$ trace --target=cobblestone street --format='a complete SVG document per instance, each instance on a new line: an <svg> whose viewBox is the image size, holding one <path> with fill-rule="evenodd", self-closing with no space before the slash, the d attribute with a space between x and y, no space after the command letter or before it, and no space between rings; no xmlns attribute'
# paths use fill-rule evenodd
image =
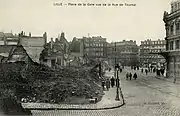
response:
<svg viewBox="0 0 180 116"><path fill-rule="evenodd" d="M149 73L146 77L145 72L143 75L140 71L136 71L138 76L137 80L131 79L133 80L127 80L125 79L125 75L127 71L131 71L133 75L135 71L133 71L128 68L127 68L120 74L121 84L121 85L125 100L126 104L123 106L119 108L107 110L55 110L51 111L51 110L47 111L33 110L32 112L34 116L179 116L180 114L180 103L179 105L180 99L180 86L171 82L169 82L155 78L154 79L155 74ZM107 75L111 75L110 73Z"/></svg>

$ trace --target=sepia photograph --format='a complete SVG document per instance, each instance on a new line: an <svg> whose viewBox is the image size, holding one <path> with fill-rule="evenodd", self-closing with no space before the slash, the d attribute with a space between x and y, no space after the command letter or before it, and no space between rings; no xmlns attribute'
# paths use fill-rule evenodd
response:
<svg viewBox="0 0 180 116"><path fill-rule="evenodd" d="M0 0L0 116L7 116L11 115L18 116L180 116L180 0Z"/></svg>

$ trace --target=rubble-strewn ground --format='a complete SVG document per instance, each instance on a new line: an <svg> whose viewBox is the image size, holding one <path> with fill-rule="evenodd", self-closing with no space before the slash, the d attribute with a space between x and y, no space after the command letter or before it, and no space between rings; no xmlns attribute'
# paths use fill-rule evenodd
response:
<svg viewBox="0 0 180 116"><path fill-rule="evenodd" d="M0 65L0 78L1 86L1 98L3 95L4 91L8 91L8 94L15 97L18 101L22 100L22 98L26 98L27 101L35 102L56 103L77 103L88 103L88 99L91 97L98 97L98 100L101 100L103 93L103 92L100 85L101 80L99 78L95 70L96 69L92 70L88 68L82 67L83 68L75 67L69 67L61 69L53 70L45 66L34 63L30 65L28 65L23 62L15 62L17 63L1 64Z"/></svg>

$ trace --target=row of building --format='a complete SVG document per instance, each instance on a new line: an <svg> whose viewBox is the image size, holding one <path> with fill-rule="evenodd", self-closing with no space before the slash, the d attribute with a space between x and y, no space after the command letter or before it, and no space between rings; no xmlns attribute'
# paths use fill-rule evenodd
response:
<svg viewBox="0 0 180 116"><path fill-rule="evenodd" d="M63 31L55 40L51 37L51 41L47 42L47 35L46 31L42 36L36 37L38 36L32 36L30 32L27 36L23 31L17 35L13 35L12 33L4 33L0 32L0 53L1 63L4 62L22 61L22 59L26 57L23 55L27 55L32 61L44 64L50 67L60 67L70 65L79 65L86 64L92 62L102 61L107 61L110 65L114 65L116 61L116 63L120 63L123 65L133 66L137 65L154 64L165 61L161 55L155 54L160 51L165 51L165 44L166 46L165 40L161 40L153 41L149 39L141 42L139 47L136 42L132 40L128 41L122 40L124 41L108 43L106 38L100 36L92 37L86 37L78 38L74 37L72 41L68 42ZM13 58L9 58L13 55Z"/></svg>
<svg viewBox="0 0 180 116"><path fill-rule="evenodd" d="M0 63L6 62L23 61L31 60L32 61L45 64L51 67L63 66L72 65L76 65L85 64L91 61L97 60L103 60L107 61L112 65L116 63L120 63L123 65L142 65L155 64L162 62L162 63L167 62L167 77L180 77L180 0L173 0L171 3L171 12L169 13L165 11L163 21L165 22L166 36L165 40L156 40L156 41L149 39L142 41L140 46L136 45L136 41L131 40L129 41L122 40L124 41L108 43L106 39L100 36L96 37L86 37L78 38L74 37L72 42L68 42L65 37L64 33L60 33L62 34L54 40L52 38L50 42L47 42L47 35L46 31L42 36L31 36L30 32L28 36L23 32L14 35L11 33L6 33L0 32Z"/></svg>
<svg viewBox="0 0 180 116"><path fill-rule="evenodd" d="M150 40L150 39L143 41L141 41L141 45L139 47L136 42L136 41L131 40L129 41L124 40L119 42L113 42L109 43L105 40L107 39L100 36L98 37L91 37L73 38L71 45L71 52L74 52L79 53L79 56L88 56L89 59L103 60L108 61L109 64L113 65L116 63L114 62L119 63L122 65L129 66L134 65L132 66L139 65L143 66L141 65L153 64L155 65L160 62L165 64L165 60L163 56L157 54L160 52L162 52L166 50L166 44L165 40L161 40L159 39L155 41L156 40Z"/></svg>

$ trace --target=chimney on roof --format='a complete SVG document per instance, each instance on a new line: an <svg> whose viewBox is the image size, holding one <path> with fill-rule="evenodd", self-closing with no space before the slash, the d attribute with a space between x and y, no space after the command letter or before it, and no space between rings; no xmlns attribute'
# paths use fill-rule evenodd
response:
<svg viewBox="0 0 180 116"><path fill-rule="evenodd" d="M22 30L20 36L23 36L23 32L24 33Z"/></svg>
<svg viewBox="0 0 180 116"><path fill-rule="evenodd" d="M51 38L51 50L53 46L53 38Z"/></svg>
<svg viewBox="0 0 180 116"><path fill-rule="evenodd" d="M29 37L31 37L31 32L29 32Z"/></svg>
<svg viewBox="0 0 180 116"><path fill-rule="evenodd" d="M58 34L58 40L60 40L60 34Z"/></svg>
<svg viewBox="0 0 180 116"><path fill-rule="evenodd" d="M45 39L45 45L47 42L47 34L46 31L43 35L44 41Z"/></svg>

